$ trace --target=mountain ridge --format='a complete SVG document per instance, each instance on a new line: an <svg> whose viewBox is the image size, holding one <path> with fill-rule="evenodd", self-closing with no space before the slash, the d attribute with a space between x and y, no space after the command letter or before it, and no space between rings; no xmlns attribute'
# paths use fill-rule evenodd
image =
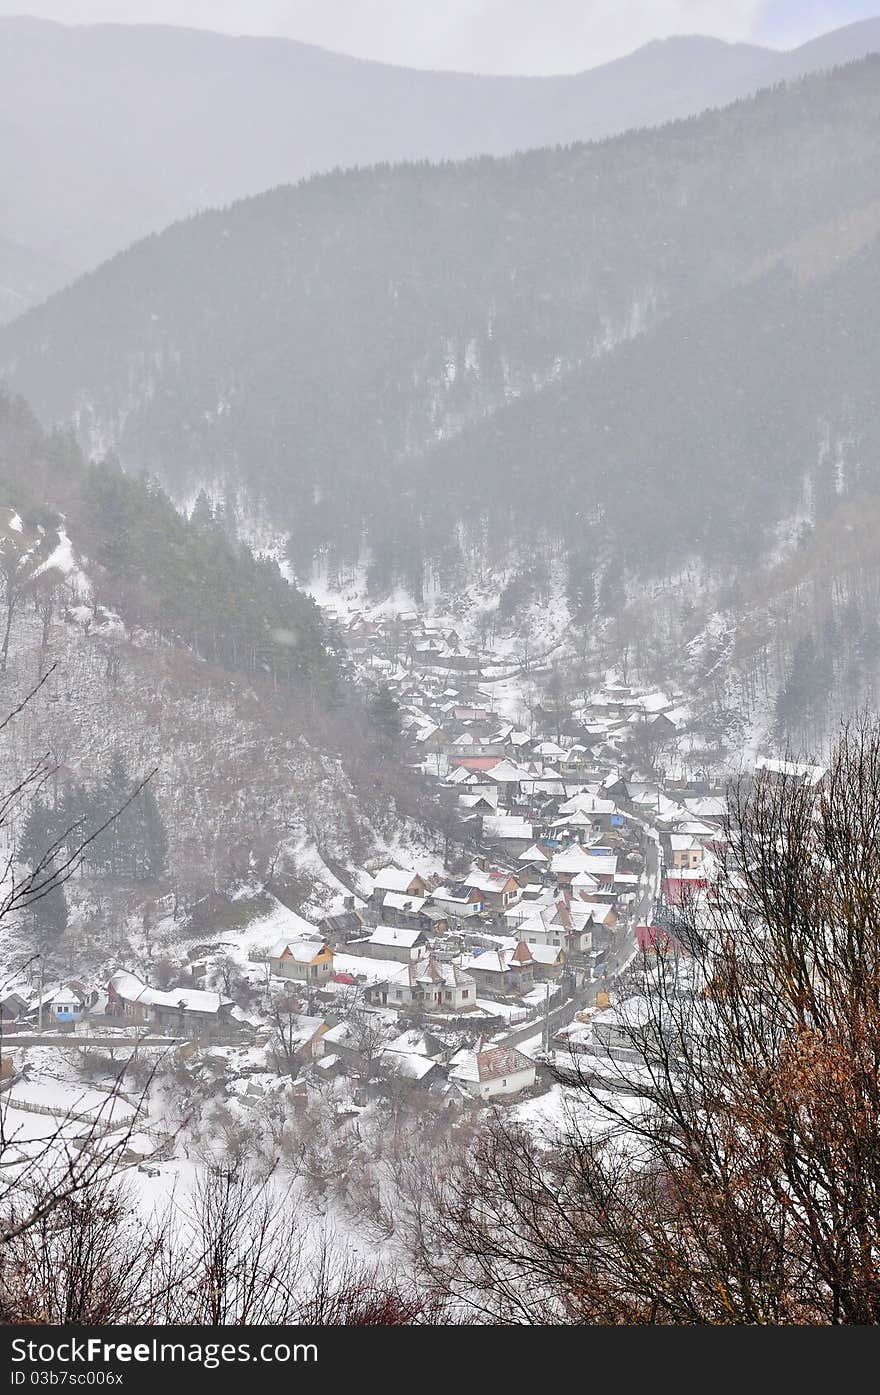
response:
<svg viewBox="0 0 880 1395"><path fill-rule="evenodd" d="M598 374L602 359L655 324L695 306L705 307L766 263L838 219L865 220L865 202L880 196L873 156L880 127L880 58L771 90L721 111L602 143L438 166L406 165L322 176L195 217L139 244L0 332L0 367L46 421L73 420L91 452L117 448L129 468L156 471L179 499L210 477L224 476L234 493L243 484L295 538L292 557L299 572L314 548L351 563L364 548L391 555L411 582L425 528L394 531L422 465L407 474L407 462L481 418L513 407L576 369ZM435 540L424 553L433 563L443 549ZM334 488L346 495L346 511L333 504Z"/></svg>
<svg viewBox="0 0 880 1395"><path fill-rule="evenodd" d="M880 48L880 21L849 26L807 46L807 59L697 37L660 40L610 64L559 77L487 76L396 68L281 39L239 38L171 27L98 25L83 28L0 19L0 180L17 195L4 214L0 235L84 271L137 239L190 214L330 169L404 160L464 158L601 138L635 127L648 127L723 105L779 79L778 64L827 66Z"/></svg>

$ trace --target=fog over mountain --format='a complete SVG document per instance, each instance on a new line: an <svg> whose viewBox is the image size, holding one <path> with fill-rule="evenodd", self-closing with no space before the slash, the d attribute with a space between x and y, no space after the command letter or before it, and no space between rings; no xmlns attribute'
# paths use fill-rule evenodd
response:
<svg viewBox="0 0 880 1395"><path fill-rule="evenodd" d="M74 420L89 450L117 449L128 468L155 470L179 498L205 483L244 494L292 536L295 565L307 570L317 548L343 566L370 557L376 578L417 587L440 557L453 576L469 546L499 551L550 526L567 536L580 489L612 523L620 498L641 489L647 539L655 500L675 511L658 456L661 422L679 395L641 389L689 360L694 343L706 341L684 390L685 411L669 451L677 472L708 470L704 429L693 414L729 316L744 317L742 343L754 333L773 382L779 348L809 357L809 339L789 343L788 319L775 329L764 308L770 287L786 288L797 249L831 242L837 267L876 236L880 188L874 154L880 117L880 59L871 58L674 126L590 145L438 166L423 164L332 174L200 216L141 243L13 324L0 337L0 366L46 421ZM740 488L736 505L754 545L773 516ZM813 397L806 415L795 399L777 425L781 432L818 434ZM708 473L719 490L736 466L728 451ZM714 513L712 527L727 551L734 546L729 517ZM745 367L734 354L718 381L727 389ZM639 507L621 513L620 528L632 537ZM670 554L668 532L645 558ZM693 526L688 545L700 548L704 528ZM842 219L851 230L846 241L834 231ZM757 401L746 392L741 419Z"/></svg>
<svg viewBox="0 0 880 1395"><path fill-rule="evenodd" d="M604 137L634 127L651 126L731 101L780 80L880 50L880 21L851 25L789 53L695 37L654 42L625 58L575 76L554 78L485 77L411 70L358 60L283 39L236 38L164 27L103 25L71 28L33 19L0 18L0 181L16 194L4 206L0 235L38 256L77 270L88 269L133 241L190 213L332 168L413 159L444 160ZM60 267L42 278L19 271L0 261L0 315L7 318L68 278Z"/></svg>

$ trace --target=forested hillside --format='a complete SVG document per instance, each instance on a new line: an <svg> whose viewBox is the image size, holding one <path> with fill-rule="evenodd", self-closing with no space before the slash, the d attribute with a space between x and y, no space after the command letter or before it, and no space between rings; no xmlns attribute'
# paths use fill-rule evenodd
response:
<svg viewBox="0 0 880 1395"><path fill-rule="evenodd" d="M15 720L4 748L2 788L12 788L27 770L46 768L47 782L24 822L13 817L17 857L27 859L100 828L153 768L157 772L134 806L88 847L84 867L90 882L72 888L100 948L116 916L118 935L134 906L172 896L181 917L208 894L267 887L293 904L312 903L344 890L323 860L325 852L337 869L359 865L385 831L395 837L414 804L387 714L354 684L334 632L312 601L284 579L275 563L255 558L235 537L233 525L201 498L186 518L149 479L128 477L112 462L89 466L68 431L45 435L23 400L0 395L0 598L7 642L0 649L0 712L12 711L43 675L50 675Z"/></svg>
<svg viewBox="0 0 880 1395"><path fill-rule="evenodd" d="M766 415L767 436L793 436L770 480L739 424L734 396L710 472L700 399L735 392L744 335L775 369L792 315L807 316L801 333L824 335L831 299L813 324L799 289L835 227L850 230L840 246L853 257L876 236L880 59L869 60L676 125L599 144L437 167L417 165L335 174L195 218L139 245L6 329L0 340L0 361L12 385L30 397L43 420L72 421L89 449L116 448L128 470L154 470L178 497L205 483L217 494L242 490L291 536L291 556L302 573L320 556L332 567L369 559L375 591L402 578L414 592L433 569L449 584L468 557L459 532L499 549L574 518L572 502L582 490L580 519L601 524L604 544L637 540L641 566L655 499L673 519L681 517L693 468L716 477L720 505L733 489L739 532L773 522L766 506L786 508L815 455L816 422L807 393L773 399L773 383L756 367L753 412ZM708 539L698 510L682 530L699 547L737 549L737 530ZM840 338L834 382L849 368L848 339ZM749 455L746 490L733 481L743 451ZM655 368L669 379L670 401L653 387ZM488 415L479 435L451 440Z"/></svg>
<svg viewBox="0 0 880 1395"><path fill-rule="evenodd" d="M0 320L10 318L80 271L87 270L137 239L192 213L319 172L385 161L462 158L607 136L630 128L650 126L723 104L784 78L857 58L880 49L880 25L875 21L847 26L788 53L696 36L669 38L587 72L555 77L497 77L413 70L357 59L286 39L240 37L154 25L109 24L69 26L5 15L0 18L0 184L15 193L0 211L0 235L32 250L8 261L0 245ZM33 275L46 257L71 267L70 276Z"/></svg>
<svg viewBox="0 0 880 1395"><path fill-rule="evenodd" d="M129 630L145 628L162 640L184 643L202 657L236 671L286 680L325 702L340 694L340 652L336 638L312 600L285 580L274 562L257 558L235 538L235 523L201 499L189 518L178 513L162 490L149 478L126 476L114 462L87 465L70 433L46 438L24 402L0 396L0 490L28 522L56 524L60 514L88 560L89 572L101 603L119 612Z"/></svg>

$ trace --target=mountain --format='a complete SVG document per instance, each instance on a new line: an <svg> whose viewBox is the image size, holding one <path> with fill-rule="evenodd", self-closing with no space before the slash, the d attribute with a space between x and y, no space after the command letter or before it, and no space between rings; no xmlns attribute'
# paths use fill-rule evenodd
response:
<svg viewBox="0 0 880 1395"><path fill-rule="evenodd" d="M769 349L767 393L788 340L782 319L776 345L763 309L767 286L788 286L794 269L855 254L876 236L880 178L876 161L880 114L880 58L871 58L687 121L598 144L432 167L426 164L336 173L196 217L133 247L0 333L0 369L46 421L73 421L90 452L115 448L128 468L155 471L178 498L208 484L215 495L244 496L290 536L296 571L369 563L374 592L403 581L416 594L431 575L452 587L469 563L560 529L565 537L579 514L601 524L606 548L622 543L655 494L644 493L624 516L617 506L653 468L662 491L662 462L698 459L709 438L699 406L702 379L729 320ZM793 437L810 428L812 402L794 398L773 420ZM736 501L748 536L773 525L758 497L743 493ZM693 375L688 392L657 387L684 363ZM741 370L736 338L723 344L731 372ZM836 375L850 365L844 336Z"/></svg>
<svg viewBox="0 0 880 1395"><path fill-rule="evenodd" d="M244 38L155 26L65 26L24 18L0 18L0 182L16 194L4 209L0 235L79 270L88 269L138 238L197 211L333 168L422 159L444 160L601 138L635 127L651 126L724 104L784 78L840 63L880 49L880 20L847 27L788 54L692 36L653 43L624 58L577 75L554 78L494 77L410 70L358 60L287 40ZM7 312L53 288L24 276L11 284Z"/></svg>

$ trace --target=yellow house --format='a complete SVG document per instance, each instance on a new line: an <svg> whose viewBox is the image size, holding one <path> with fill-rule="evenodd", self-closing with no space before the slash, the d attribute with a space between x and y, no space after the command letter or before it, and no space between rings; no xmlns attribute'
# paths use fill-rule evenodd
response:
<svg viewBox="0 0 880 1395"><path fill-rule="evenodd" d="M274 945L268 954L271 972L278 977L316 985L327 981L333 973L333 951L323 940L281 940Z"/></svg>
<svg viewBox="0 0 880 1395"><path fill-rule="evenodd" d="M701 866L704 858L704 848L697 838L689 835L673 834L670 838L670 846L673 858L673 865L677 868L684 868L695 870Z"/></svg>

